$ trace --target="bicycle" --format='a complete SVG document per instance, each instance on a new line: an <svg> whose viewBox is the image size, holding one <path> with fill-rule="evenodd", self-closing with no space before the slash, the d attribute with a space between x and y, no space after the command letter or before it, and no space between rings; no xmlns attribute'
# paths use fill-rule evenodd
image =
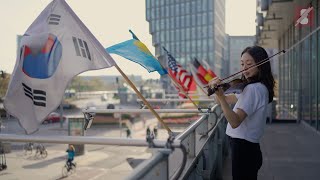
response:
<svg viewBox="0 0 320 180"><path fill-rule="evenodd" d="M41 158L46 158L48 154L45 148L42 144L38 144L36 147L36 151L35 156L36 158L43 157Z"/></svg>
<svg viewBox="0 0 320 180"><path fill-rule="evenodd" d="M26 155L31 155L32 153L33 148L34 144L32 142L28 142L30 143L26 143L23 147L24 153Z"/></svg>
<svg viewBox="0 0 320 180"><path fill-rule="evenodd" d="M62 169L62 175L63 177L67 177L67 176L72 174L75 173L76 169L76 164L75 162L69 165L68 161L66 161L66 163Z"/></svg>

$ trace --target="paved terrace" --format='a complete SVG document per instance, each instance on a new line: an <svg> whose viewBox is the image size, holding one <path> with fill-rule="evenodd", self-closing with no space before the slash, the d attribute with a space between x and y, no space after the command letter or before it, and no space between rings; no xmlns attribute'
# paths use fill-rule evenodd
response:
<svg viewBox="0 0 320 180"><path fill-rule="evenodd" d="M290 123L273 123L267 125L265 134L261 142L261 147L263 155L263 164L261 170L260 168L258 179L261 180L320 180L320 133L311 128L303 123L302 124ZM231 165L231 158L229 154L226 160L224 170L224 180L232 180Z"/></svg>

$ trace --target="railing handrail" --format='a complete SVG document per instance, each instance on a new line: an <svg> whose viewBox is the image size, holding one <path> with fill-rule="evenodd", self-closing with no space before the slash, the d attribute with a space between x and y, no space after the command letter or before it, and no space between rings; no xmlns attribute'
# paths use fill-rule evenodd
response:
<svg viewBox="0 0 320 180"><path fill-rule="evenodd" d="M219 118L218 118L217 122L213 127L208 133L211 133L211 135L215 132L218 127L219 124L224 117L223 116ZM194 165L197 161L200 155L200 153L198 153L194 158L192 162L187 165L190 167L194 166ZM208 137L205 142L204 142L202 147L200 147L200 149L204 149L203 148L208 141L209 141L209 137ZM189 170L191 169L187 169L187 171L183 172L184 175L186 175L190 172L188 170Z"/></svg>
<svg viewBox="0 0 320 180"><path fill-rule="evenodd" d="M189 126L188 127L187 129L178 135L177 135L176 139L177 139L182 141L192 133L206 118L207 115L202 115L204 116L200 116L202 117ZM214 110L218 107L217 103L215 106L213 106L211 111L214 112Z"/></svg>
<svg viewBox="0 0 320 180"><path fill-rule="evenodd" d="M187 99L172 99L168 98L158 99L151 98L153 99L145 99L149 102L188 102L191 100ZM194 101L203 102L214 102L214 99L193 99ZM143 101L141 99L137 99L138 103L139 102Z"/></svg>
<svg viewBox="0 0 320 180"><path fill-rule="evenodd" d="M149 109L83 109L82 112L102 113L151 113ZM199 113L199 110L197 109L153 109L158 113Z"/></svg>
<svg viewBox="0 0 320 180"><path fill-rule="evenodd" d="M149 159L147 159L144 161L138 166L133 171L130 175L130 178L127 177L126 179L134 180L138 179L137 180L144 176L150 170L160 161L167 155L168 155L172 152L171 151L170 149L161 149L160 152L156 153Z"/></svg>
<svg viewBox="0 0 320 180"><path fill-rule="evenodd" d="M145 139L138 139L116 138L104 137L90 136L92 137L84 136L32 136L34 135L28 136L23 135L7 134L0 134L0 141L21 142L29 142L46 143L67 144L85 144L104 145L108 145L129 146L143 146L145 147L149 145L146 141ZM166 145L167 141L159 140L154 140L154 144L158 146L164 147ZM173 148L174 147L180 147L180 141L177 140L172 143Z"/></svg>
<svg viewBox="0 0 320 180"><path fill-rule="evenodd" d="M204 115L199 118L201 119L199 119L193 123L189 126L188 127L187 129L178 135L177 135L176 139L183 141L186 137L187 137L193 132L194 132L197 127L205 120L206 120L207 116L208 115Z"/></svg>

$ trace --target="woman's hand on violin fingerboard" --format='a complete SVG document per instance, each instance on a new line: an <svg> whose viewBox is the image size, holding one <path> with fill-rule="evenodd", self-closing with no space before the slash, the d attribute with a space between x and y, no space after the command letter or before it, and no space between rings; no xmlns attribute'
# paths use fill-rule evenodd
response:
<svg viewBox="0 0 320 180"><path fill-rule="evenodd" d="M217 77L216 77L212 79L208 82L209 87L213 88L220 84L221 82L221 80Z"/></svg>
<svg viewBox="0 0 320 180"><path fill-rule="evenodd" d="M217 77L213 78L213 79L208 82L210 83L208 83L211 88L214 88L221 84L221 80ZM215 92L215 94L219 97L224 96L224 92L223 92L222 88L219 87Z"/></svg>

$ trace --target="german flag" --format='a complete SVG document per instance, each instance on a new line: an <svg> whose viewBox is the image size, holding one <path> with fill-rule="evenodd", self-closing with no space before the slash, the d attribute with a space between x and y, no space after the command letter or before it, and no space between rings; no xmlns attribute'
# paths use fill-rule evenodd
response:
<svg viewBox="0 0 320 180"><path fill-rule="evenodd" d="M209 72L201 65L199 61L195 58L193 62L193 66L196 68L199 79L203 81L206 81L207 84L211 79L215 77L215 76L212 75L216 75L212 72L213 71Z"/></svg>
<svg viewBox="0 0 320 180"><path fill-rule="evenodd" d="M203 62L204 66L204 68L206 68L208 72L213 78L217 76L211 69L209 63L208 65L207 61L204 60Z"/></svg>

